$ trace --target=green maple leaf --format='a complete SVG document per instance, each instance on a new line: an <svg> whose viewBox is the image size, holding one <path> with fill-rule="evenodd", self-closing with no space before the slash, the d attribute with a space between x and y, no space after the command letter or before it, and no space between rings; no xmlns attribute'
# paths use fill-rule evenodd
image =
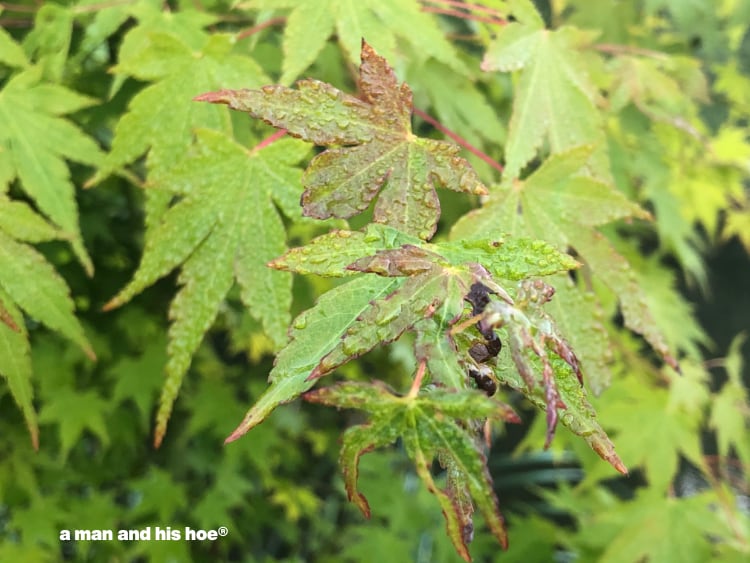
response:
<svg viewBox="0 0 750 563"><path fill-rule="evenodd" d="M0 62L11 67L26 67L29 63L28 59L22 48L18 43L14 41L12 37L4 28L0 28ZM0 9L0 13L2 13L2 9Z"/></svg>
<svg viewBox="0 0 750 563"><path fill-rule="evenodd" d="M619 300L626 327L644 336L651 345L673 368L678 366L671 354L665 339L654 322L642 290L630 265L595 227L623 218L649 218L648 214L610 186L588 177L576 175L588 161L592 148L583 146L550 157L537 171L525 180L505 184L492 193L485 205L461 218L454 227L451 236L455 238L478 238L506 231L515 234L548 241L562 251L572 247L578 252L599 279L614 292ZM560 311L572 318L566 323L572 328L581 323L572 316L578 315L573 302L567 303L561 298ZM582 358L585 368L587 362L597 366L600 371L606 363L606 357L585 354ZM597 379L605 382L609 377L600 374ZM606 353L605 349L597 347L599 354Z"/></svg>
<svg viewBox="0 0 750 563"><path fill-rule="evenodd" d="M314 274L329 277L348 276L364 270L354 264L358 259L372 257L380 253L380 260L369 260L368 270L383 275L409 275L409 270L422 271L429 270L433 265L454 266L464 266L468 263L478 263L494 276L502 279L515 281L531 277L548 275L578 267L578 263L566 255L560 253L546 243L519 237L498 237L487 240L483 239L463 240L430 244L386 225L370 224L361 231L336 230L315 238L305 246L294 248L269 263L270 267L302 274Z"/></svg>
<svg viewBox="0 0 750 563"><path fill-rule="evenodd" d="M117 123L111 150L97 173L88 183L96 183L147 153L147 165L150 181L156 183L169 174L175 163L184 158L191 146L193 129L209 128L231 133L233 125L229 113L216 107L192 103L191 99L196 93L227 85L243 86L267 83L268 79L252 58L232 53L235 38L226 34L215 34L210 36L200 29L207 21L199 18L197 22L190 20L174 30L175 23L158 27L148 19L144 24L131 30L124 38L115 72L122 76L127 76L152 83L137 94L130 103L127 111Z"/></svg>
<svg viewBox="0 0 750 563"><path fill-rule="evenodd" d="M604 561L616 563L634 563L646 560L668 563L701 563L712 560L717 539L727 535L726 527L715 507L718 500L713 492L704 493L688 498L665 498L657 492L644 489L635 502L619 503L595 517L593 525L587 526L584 533L593 534L601 527L615 532L600 557Z"/></svg>
<svg viewBox="0 0 750 563"><path fill-rule="evenodd" d="M750 464L750 445L747 431L750 420L750 401L747 390L742 381L742 359L741 350L747 336L743 333L735 338L731 345L724 364L729 378L715 397L713 402L709 424L716 431L719 454L723 457L728 457L732 448L743 463Z"/></svg>
<svg viewBox="0 0 750 563"><path fill-rule="evenodd" d="M409 276L400 287L383 299L374 302L348 327L339 344L322 358L311 374L310 378L317 378L331 371L337 367L371 350L379 344L390 342L397 339L421 319L430 317L443 303L448 294L448 288L463 288L463 294L467 293L470 283L468 275L456 275L445 269L430 266L421 273ZM362 264L363 269L371 266Z"/></svg>
<svg viewBox="0 0 750 563"><path fill-rule="evenodd" d="M184 485L176 481L171 474L155 466L151 466L147 474L140 478L129 482L127 487L137 494L140 501L133 507L134 517L152 517L156 514L162 522L173 518L177 512L187 507L188 503L187 496Z"/></svg>
<svg viewBox="0 0 750 563"><path fill-rule="evenodd" d="M577 287L568 276L557 276L549 281L556 289L555 298L547 305L547 309L556 321L560 329L580 359L587 384L597 396L610 385L612 375L610 367L612 360L611 343L605 327L605 321L602 308L591 293L586 292Z"/></svg>
<svg viewBox="0 0 750 563"><path fill-rule="evenodd" d="M437 497L446 520L447 532L457 551L466 561L470 560L467 544L473 535L472 500L477 504L490 530L503 547L508 547L504 524L486 465L486 458L477 445L477 439L459 421L489 418L517 421L517 417L510 408L477 391L465 390L460 392L439 390L417 396L410 394L404 397L395 394L378 381L372 384L348 382L310 392L305 395L306 400L340 408L356 408L371 414L368 424L349 428L344 435L340 463L342 467L348 496L362 511L367 518L371 514L366 498L357 489L358 466L361 455L377 447L383 447L401 438L409 456L415 464L418 475L430 491ZM448 484L445 490L439 488L431 474L431 464L436 457L447 471Z"/></svg>
<svg viewBox="0 0 750 563"><path fill-rule="evenodd" d="M332 276L339 276L348 271L370 272L389 277L407 276L406 281L390 295L376 302L348 327L339 344L323 358L309 377L316 378L383 343L397 339L403 332L438 312L439 324L444 327L462 311L464 297L473 281L490 274L499 278L516 280L563 271L577 266L576 262L542 242L510 238L506 240L449 242L438 244L426 244L384 225L372 224L362 232L336 231L316 238L307 246L294 249L269 264L273 267L296 272ZM434 334L427 339L446 352L440 336ZM425 325L427 331L435 327Z"/></svg>
<svg viewBox="0 0 750 563"><path fill-rule="evenodd" d="M58 390L53 399L46 402L42 407L39 414L39 420L40 424L53 423L58 425L61 444L61 456L64 460L72 448L87 429L95 434L104 445L110 443L105 421L105 417L111 408L108 402L93 391L80 391L68 388Z"/></svg>
<svg viewBox="0 0 750 563"><path fill-rule="evenodd" d="M35 14L33 29L24 37L23 46L26 54L34 58L44 77L55 83L61 82L64 73L72 36L74 11L67 7L55 4L46 4L39 7Z"/></svg>
<svg viewBox="0 0 750 563"><path fill-rule="evenodd" d="M372 276L362 276L332 289L321 296L315 306L303 313L294 320L290 333L290 342L277 356L269 378L270 386L250 409L240 424L225 441L229 442L235 440L263 421L278 404L289 402L311 388L315 382L308 377L321 358L337 346L348 327L369 307L372 300L386 296L401 284L403 280L383 278Z"/></svg>
<svg viewBox="0 0 750 563"><path fill-rule="evenodd" d="M476 194L486 194L486 189L468 163L458 156L458 146L445 142L415 137L410 128L412 93L406 84L399 84L391 67L363 40L359 84L363 100L348 95L327 84L312 80L298 81L296 90L280 86L267 86L259 90L223 90L202 95L197 100L226 104L316 144L340 146L325 151L313 159L303 177L304 192L302 200L305 215L322 219L333 217L348 218L366 209L379 191L381 192L374 209L374 220L426 240L434 234L440 211L434 183L453 190Z"/></svg>
<svg viewBox="0 0 750 563"><path fill-rule="evenodd" d="M33 389L31 385L32 368L30 358L29 336L25 326L22 311L51 329L57 331L78 345L93 359L94 353L74 313L74 305L65 282L43 256L26 242L42 242L65 237L61 231L38 215L26 203L11 200L0 194L0 321L0 375L6 379L14 399L23 412L34 447L38 444L37 418L33 405ZM33 285L27 282L33 278Z"/></svg>
<svg viewBox="0 0 750 563"><path fill-rule="evenodd" d="M482 70L503 72L522 71L515 94L505 153L506 160L504 174L505 179L516 179L524 167L535 157L546 140L552 153L562 152L582 144L591 144L597 147L589 156L587 167L591 175L606 181L611 178L604 134L599 111L595 104L598 98L596 88L590 83L581 53L576 47L591 40L585 33L573 28L564 28L553 31L545 30L540 18L522 23L513 22L500 29L485 55L482 65Z"/></svg>
<svg viewBox="0 0 750 563"><path fill-rule="evenodd" d="M108 370L108 374L116 379L112 394L113 403L121 403L129 400L133 401L142 420L147 426L152 410L153 401L162 383L162 375L167 362L166 351L166 337L159 335L149 340L143 352L136 358L127 357L120 360Z"/></svg>
<svg viewBox="0 0 750 563"><path fill-rule="evenodd" d="M93 265L84 247L80 232L74 186L65 159L91 165L98 165L103 157L98 145L62 116L91 105L95 101L58 85L42 82L40 68L34 67L11 78L0 92L0 122L4 123L0 131L0 192L5 192L12 181L17 178L23 191L33 200L38 209L65 232L77 257L90 276L93 272Z"/></svg>
<svg viewBox="0 0 750 563"><path fill-rule="evenodd" d="M688 412L677 403L679 387L673 385L670 390L648 387L633 377L616 382L609 392L603 395L602 410L606 410L610 429L617 436L618 448L623 458L630 465L644 465L651 489L666 491L677 472L681 454L698 467L705 466L698 433L702 420L700 413ZM657 417L660 423L645 431L638 430L648 417ZM617 399L607 403L610 397Z"/></svg>
<svg viewBox="0 0 750 563"><path fill-rule="evenodd" d="M31 383L32 369L30 358L30 347L28 333L24 324L22 313L15 305L0 285L0 309L3 315L3 324L0 324L0 376L6 379L8 386L15 401L23 413L34 448L38 448L38 426L36 412L33 405L33 388Z"/></svg>
<svg viewBox="0 0 750 563"><path fill-rule="evenodd" d="M456 353L445 332L464 308L464 298L476 276L490 275L473 260L484 259L489 270L508 279L519 279L533 275L546 275L578 266L575 261L538 241L516 239L460 243L428 244L385 225L373 224L360 232L338 230L316 238L307 246L293 249L270 263L273 268L335 277L347 272L364 271L381 275L360 277L325 294L317 305L294 321L290 344L282 350L270 375L271 386L250 410L243 421L226 441L235 440L264 420L277 405L291 400L312 387L315 378L385 342L398 338L406 330L418 325L419 353L423 356L436 347L445 357L436 356L430 365L434 367L433 375L451 387L464 386L464 377L456 372ZM335 316L325 309L335 307Z"/></svg>
<svg viewBox="0 0 750 563"><path fill-rule="evenodd" d="M265 332L278 348L285 342L291 302L291 276L268 269L265 263L285 250L285 229L273 202L274 192L283 172L306 153L306 148L293 140L279 141L258 151L248 151L221 133L199 129L194 151L178 170L173 171L162 187L182 198L165 212L147 240L141 263L131 282L104 306L106 310L117 307L179 266L181 288L171 305L168 353L169 357L166 367L167 380L163 388L154 442L161 443L173 404L193 355L215 318L220 306L236 278L240 286L242 301L263 324Z"/></svg>
<svg viewBox="0 0 750 563"><path fill-rule="evenodd" d="M291 8L284 31L283 45L284 55L280 83L288 84L313 63L334 31L350 60L356 64L362 38L366 38L382 53L389 58L395 56L397 39L401 39L411 44L417 53L433 57L458 72L465 73L467 69L457 56L454 48L446 38L434 18L422 11L420 3L414 0L320 0L313 2L305 0L252 0L244 6L260 9Z"/></svg>
<svg viewBox="0 0 750 563"><path fill-rule="evenodd" d="M379 250L398 248L405 244L420 245L420 239L413 237L384 225L370 224L362 231L335 230L315 238L305 246L294 248L269 263L271 267L300 274L314 274L331 277L339 277L356 275L357 271L346 268L358 259L375 254Z"/></svg>

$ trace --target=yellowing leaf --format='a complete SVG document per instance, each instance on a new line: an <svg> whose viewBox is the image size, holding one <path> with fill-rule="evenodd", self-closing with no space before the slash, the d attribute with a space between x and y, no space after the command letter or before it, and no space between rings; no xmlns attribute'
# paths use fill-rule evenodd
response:
<svg viewBox="0 0 750 563"><path fill-rule="evenodd" d="M198 100L226 104L234 109L245 111L301 138L323 145L346 145L325 151L312 160L303 178L305 189L302 200L305 214L320 219L335 217L347 218L366 209L379 191L381 192L374 209L374 220L426 240L434 234L439 216L439 202L433 185L438 184L453 190L476 194L486 193L484 186L466 161L458 156L459 148L451 143L414 137L410 125L412 94L407 85L399 83L392 69L368 44L363 42L359 84L363 100L347 95L329 85L311 79L298 82L296 91L280 86L267 86L259 90L223 90L198 96Z"/></svg>
<svg viewBox="0 0 750 563"><path fill-rule="evenodd" d="M521 74L514 100L505 153L506 159L504 177L509 180L516 179L528 162L533 160L546 140L553 154L586 144L593 144L597 148L588 155L587 172L592 176L607 182L611 177L600 114L595 105L598 94L590 82L577 45L587 40L581 33L569 27L553 31L542 29L541 22L536 25L510 23L502 28L488 50L482 63L482 70L508 72L520 70Z"/></svg>

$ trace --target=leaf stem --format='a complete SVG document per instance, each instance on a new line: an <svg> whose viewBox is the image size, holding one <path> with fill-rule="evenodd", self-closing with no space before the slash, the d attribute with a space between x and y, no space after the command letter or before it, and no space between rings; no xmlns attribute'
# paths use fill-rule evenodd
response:
<svg viewBox="0 0 750 563"><path fill-rule="evenodd" d="M408 394L406 398L412 399L416 398L419 392L424 376L426 365L426 360L420 360L412 385Z"/></svg>
<svg viewBox="0 0 750 563"><path fill-rule="evenodd" d="M35 13L38 9L38 6L30 6L19 4L14 3L0 2L0 8L10 11L17 12Z"/></svg>
<svg viewBox="0 0 750 563"><path fill-rule="evenodd" d="M280 17L271 18L263 22L241 32L239 32L236 38L237 40L241 40L251 36L265 29L274 25L286 23L286 17L278 16Z"/></svg>
<svg viewBox="0 0 750 563"><path fill-rule="evenodd" d="M252 152L256 152L261 150L267 146L278 140L287 134L287 129L280 129L262 141L252 149Z"/></svg>
<svg viewBox="0 0 750 563"><path fill-rule="evenodd" d="M435 119L423 111L415 107L412 111L425 121L450 138L455 142L482 160L497 171L503 173L503 166L459 135L446 127L440 123Z"/></svg>
<svg viewBox="0 0 750 563"><path fill-rule="evenodd" d="M122 5L135 4L135 0L107 0L102 2L80 6L78 6L72 9L72 13L79 14L95 12L103 9Z"/></svg>

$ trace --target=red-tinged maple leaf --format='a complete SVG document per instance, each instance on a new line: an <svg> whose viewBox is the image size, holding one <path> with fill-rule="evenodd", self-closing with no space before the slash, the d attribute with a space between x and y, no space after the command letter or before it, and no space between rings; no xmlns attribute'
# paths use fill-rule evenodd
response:
<svg viewBox="0 0 750 563"><path fill-rule="evenodd" d="M328 84L313 80L299 80L296 90L275 84L256 90L222 90L201 95L195 100L226 104L233 109L244 111L296 136L320 145L334 147L313 158L303 177L304 192L302 202L305 215L322 219L333 217L347 218L365 210L380 191L373 215L375 222L386 224L426 240L434 234L440 213L440 205L435 189L435 184L457 191L480 195L488 192L467 161L459 156L459 147L448 142L416 137L411 131L412 92L406 84L400 84L392 68L363 40L359 81L360 99L344 93Z"/></svg>

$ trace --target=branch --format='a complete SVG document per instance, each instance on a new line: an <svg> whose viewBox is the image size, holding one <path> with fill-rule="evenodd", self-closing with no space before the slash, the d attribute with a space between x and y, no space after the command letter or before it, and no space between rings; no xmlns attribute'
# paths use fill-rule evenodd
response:
<svg viewBox="0 0 750 563"><path fill-rule="evenodd" d="M646 56L666 60L670 56L662 52L657 51L634 46L614 44L607 44L603 43L594 45L593 48L600 52L617 55L628 54Z"/></svg>
<svg viewBox="0 0 750 563"><path fill-rule="evenodd" d="M501 20L505 20L504 15L499 11L489 7L477 4L468 3L458 0L420 0L424 3L441 4L458 8L470 11L483 12Z"/></svg>
<svg viewBox="0 0 750 563"><path fill-rule="evenodd" d="M460 19L468 20L490 24L498 25L502 26L508 23L504 20L487 18L456 10L427 6L423 5L421 9L426 12L441 14L456 17Z"/></svg>
<svg viewBox="0 0 750 563"><path fill-rule="evenodd" d="M282 24L286 22L286 17L279 17L271 18L265 21L250 28L239 33L236 38L239 40L244 39L251 36L268 27L279 24Z"/></svg>
<svg viewBox="0 0 750 563"><path fill-rule="evenodd" d="M16 12L35 13L38 9L38 7L6 2L0 2L0 8L10 11Z"/></svg>

